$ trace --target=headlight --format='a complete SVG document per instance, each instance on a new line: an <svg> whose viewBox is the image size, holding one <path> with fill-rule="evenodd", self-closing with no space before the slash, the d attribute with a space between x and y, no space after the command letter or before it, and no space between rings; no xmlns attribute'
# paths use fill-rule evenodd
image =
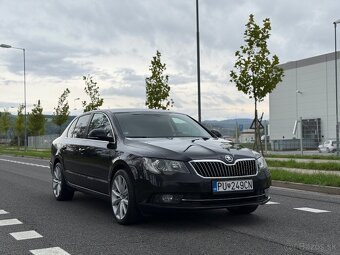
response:
<svg viewBox="0 0 340 255"><path fill-rule="evenodd" d="M177 172L182 173L189 173L189 171L184 163L185 162L160 159L144 158L143 161L143 165L145 169L151 172L158 174L162 173L165 174L173 174Z"/></svg>
<svg viewBox="0 0 340 255"><path fill-rule="evenodd" d="M258 166L260 170L267 169L267 164L263 156L257 152L253 151L254 155L255 155Z"/></svg>

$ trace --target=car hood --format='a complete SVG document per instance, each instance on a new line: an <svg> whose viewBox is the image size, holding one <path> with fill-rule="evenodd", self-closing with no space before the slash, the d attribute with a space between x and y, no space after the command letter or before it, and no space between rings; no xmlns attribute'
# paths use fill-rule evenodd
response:
<svg viewBox="0 0 340 255"><path fill-rule="evenodd" d="M145 157L152 157L176 160L181 160L186 161L202 159L220 159L225 160L225 156L228 155L232 156L234 160L242 158L254 158L255 156L251 150L245 148L241 149L237 149L223 139L219 139L213 138L209 139L195 138L144 138L140 139L126 139L125 144L133 154Z"/></svg>

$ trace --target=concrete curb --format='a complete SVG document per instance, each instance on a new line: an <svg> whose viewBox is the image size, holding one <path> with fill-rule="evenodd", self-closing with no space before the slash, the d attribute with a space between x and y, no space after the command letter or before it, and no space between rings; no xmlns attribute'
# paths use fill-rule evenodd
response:
<svg viewBox="0 0 340 255"><path fill-rule="evenodd" d="M340 195L340 188L336 187L325 186L306 184L297 183L282 181L278 181L272 180L272 185L278 187L294 189L307 191L311 191L316 192L329 194L336 195Z"/></svg>

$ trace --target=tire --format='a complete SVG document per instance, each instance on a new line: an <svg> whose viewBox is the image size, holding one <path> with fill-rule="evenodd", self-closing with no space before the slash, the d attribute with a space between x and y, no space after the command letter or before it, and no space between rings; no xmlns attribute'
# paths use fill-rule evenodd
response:
<svg viewBox="0 0 340 255"><path fill-rule="evenodd" d="M128 173L124 170L118 170L115 174L112 179L111 188L111 204L115 220L120 224L125 225L136 223L140 217L140 213L137 206L136 202L135 193L135 189L132 181Z"/></svg>
<svg viewBox="0 0 340 255"><path fill-rule="evenodd" d="M320 148L318 148L318 152L321 153L322 152Z"/></svg>
<svg viewBox="0 0 340 255"><path fill-rule="evenodd" d="M328 148L326 148L326 152L329 153L330 153L330 149Z"/></svg>
<svg viewBox="0 0 340 255"><path fill-rule="evenodd" d="M61 163L57 163L54 167L53 169L52 176L52 188L55 199L59 201L63 201L70 200L73 198L74 194L74 189L70 188L66 183L66 181L63 174L63 167Z"/></svg>
<svg viewBox="0 0 340 255"><path fill-rule="evenodd" d="M258 205L252 205L248 206L244 206L234 207L227 208L230 213L233 214L249 214L255 211L258 207Z"/></svg>

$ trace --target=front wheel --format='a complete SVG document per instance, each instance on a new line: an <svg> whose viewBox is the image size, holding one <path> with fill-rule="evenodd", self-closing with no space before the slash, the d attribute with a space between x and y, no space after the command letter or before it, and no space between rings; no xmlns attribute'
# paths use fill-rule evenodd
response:
<svg viewBox="0 0 340 255"><path fill-rule="evenodd" d="M59 201L71 200L72 199L74 194L74 190L71 188L67 186L65 179L63 175L63 168L61 163L57 163L54 167L53 169L52 176L52 187L55 198Z"/></svg>
<svg viewBox="0 0 340 255"><path fill-rule="evenodd" d="M112 179L111 190L111 203L113 211L114 216L116 220L119 224L126 225L134 223L138 220L139 216L139 211L137 207L135 198L134 187L131 178L125 170L118 170Z"/></svg>
<svg viewBox="0 0 340 255"><path fill-rule="evenodd" d="M255 211L258 207L258 205L253 205L249 206L245 206L233 207L227 208L230 213L233 214L249 214Z"/></svg>

